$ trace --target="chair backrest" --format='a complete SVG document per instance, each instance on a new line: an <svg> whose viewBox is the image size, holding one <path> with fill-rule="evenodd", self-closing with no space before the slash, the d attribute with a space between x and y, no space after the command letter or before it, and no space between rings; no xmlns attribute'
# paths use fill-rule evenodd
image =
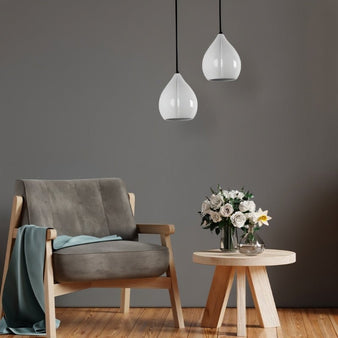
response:
<svg viewBox="0 0 338 338"><path fill-rule="evenodd" d="M127 240L137 240L137 231L129 200L127 191L122 180L118 178L108 178L106 179L57 180L16 180L15 194L23 196L24 201L21 224L32 224L40 226L51 227L56 228L59 234L74 236L82 234L96 236L100 237L112 234L116 234Z"/></svg>

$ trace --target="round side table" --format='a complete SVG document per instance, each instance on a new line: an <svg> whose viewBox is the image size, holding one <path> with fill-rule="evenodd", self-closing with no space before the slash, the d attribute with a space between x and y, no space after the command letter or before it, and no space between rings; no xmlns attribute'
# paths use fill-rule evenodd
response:
<svg viewBox="0 0 338 338"><path fill-rule="evenodd" d="M261 327L276 327L280 326L279 319L267 273L266 266L270 266L283 265L295 263L296 259L296 254L290 251L266 249L262 254L255 256L246 256L239 253L224 253L219 250L213 250L197 252L193 252L193 262L195 263L215 266L215 270L202 320L201 327L219 328L222 324L235 273L237 276L237 336L246 336L246 277L248 280L253 300L258 313L259 320Z"/></svg>

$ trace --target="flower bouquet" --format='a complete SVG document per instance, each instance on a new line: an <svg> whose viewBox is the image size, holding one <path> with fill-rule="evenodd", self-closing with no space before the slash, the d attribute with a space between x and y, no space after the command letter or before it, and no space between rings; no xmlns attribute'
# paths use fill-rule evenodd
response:
<svg viewBox="0 0 338 338"><path fill-rule="evenodd" d="M254 232L259 229L263 225L269 225L268 222L271 218L268 214L268 210L264 211L260 208L256 211L256 204L252 199L254 198L253 194L243 189L241 191L235 190L223 190L219 184L216 191L211 188L212 194L203 201L201 208L200 214L202 218L201 225L204 229L210 229L210 231L215 231L217 235L221 233L221 251L236 251L238 246L237 228L243 230L244 234L242 239L246 238L248 242L251 238L254 242L255 236Z"/></svg>

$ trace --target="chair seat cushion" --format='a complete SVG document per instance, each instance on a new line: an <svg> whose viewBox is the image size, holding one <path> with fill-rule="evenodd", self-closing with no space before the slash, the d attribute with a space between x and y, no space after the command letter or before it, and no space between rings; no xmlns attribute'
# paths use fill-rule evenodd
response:
<svg viewBox="0 0 338 338"><path fill-rule="evenodd" d="M56 282L64 282L83 281L113 279L153 277L162 275L167 270L169 262L169 253L167 248L163 246L132 241L120 240L122 241L114 241L94 243L65 248L54 252L53 256L54 278Z"/></svg>

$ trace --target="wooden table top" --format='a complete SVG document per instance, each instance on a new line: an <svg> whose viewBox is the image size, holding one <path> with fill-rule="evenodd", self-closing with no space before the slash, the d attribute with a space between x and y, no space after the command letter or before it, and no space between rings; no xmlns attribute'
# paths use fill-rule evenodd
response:
<svg viewBox="0 0 338 338"><path fill-rule="evenodd" d="M263 253L256 256L247 256L238 252L232 253L225 253L218 249L212 249L214 250L202 251L193 253L193 262L195 263L209 265L234 266L271 266L291 264L296 262L296 253L291 251L269 249L265 249Z"/></svg>

